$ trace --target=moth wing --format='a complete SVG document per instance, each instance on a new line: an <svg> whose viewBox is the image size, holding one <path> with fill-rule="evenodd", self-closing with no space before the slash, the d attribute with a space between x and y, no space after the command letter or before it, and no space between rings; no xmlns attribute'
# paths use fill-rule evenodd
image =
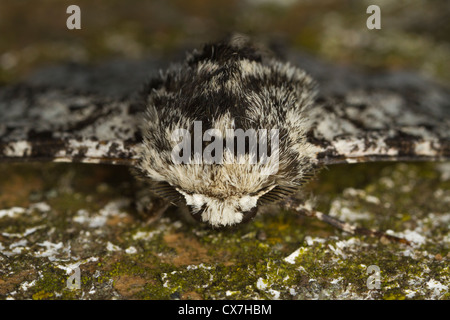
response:
<svg viewBox="0 0 450 320"><path fill-rule="evenodd" d="M132 103L130 99L120 98L120 94L127 94L145 80L149 70L155 69L155 62L130 64L125 62L108 64L93 71L64 66L59 70L40 73L35 82L0 88L0 161L30 161L43 160L48 161L127 164L131 165L137 160L140 138L139 124L141 107ZM310 73L319 83L320 95L317 100L317 106L307 114L313 128L308 134L309 141L318 161L323 164L392 160L441 160L450 159L450 95L449 90L415 74L397 72L390 74L372 76L359 73L353 70L334 66L307 57L296 52L290 59ZM62 81L69 90L57 88ZM95 94L86 94L86 85L92 90Z"/></svg>
<svg viewBox="0 0 450 320"><path fill-rule="evenodd" d="M128 102L113 98L106 98L102 96L52 87L46 87L20 84L0 89L0 161L44 161L119 164L132 165L137 157L140 138L138 120L134 106Z"/></svg>
<svg viewBox="0 0 450 320"><path fill-rule="evenodd" d="M340 80L347 84L340 88L340 93L332 89L332 83L323 82L325 89L317 100L317 106L311 110L312 128L308 135L309 141L312 145L318 161L325 164L383 161L450 160L450 93L448 89L414 75L386 74L367 79L354 77L352 81Z"/></svg>

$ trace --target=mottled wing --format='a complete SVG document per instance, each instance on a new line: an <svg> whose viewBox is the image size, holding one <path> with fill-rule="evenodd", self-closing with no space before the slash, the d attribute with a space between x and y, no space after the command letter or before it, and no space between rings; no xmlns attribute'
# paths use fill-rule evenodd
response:
<svg viewBox="0 0 450 320"><path fill-rule="evenodd" d="M0 161L45 161L95 163L120 164L132 164L137 156L137 146L140 139L135 108L128 102L96 95L52 87L45 87L22 84L8 87L0 88Z"/></svg>
<svg viewBox="0 0 450 320"><path fill-rule="evenodd" d="M416 74L397 72L388 74L376 75L359 74L348 69L334 67L318 68L319 64L314 64L310 72L319 82L320 94L317 100L317 107L313 109L310 116L313 123L312 129L309 135L309 140L314 146L319 162L325 164L382 161L450 160L450 90Z"/></svg>
<svg viewBox="0 0 450 320"><path fill-rule="evenodd" d="M115 61L92 69L70 65L65 65L39 72L28 80L28 84L0 88L0 160L21 161L47 160L56 161L125 164L133 165L138 153L138 144L141 139L138 126L140 108L121 96L127 96L138 87L161 62L145 61L139 62ZM398 72L381 75L363 74L349 68L330 65L297 52L291 52L286 58L311 74L319 83L320 94L317 100L317 106L310 115L313 126L308 136L320 163L325 164L390 160L439 160L450 159L450 90L414 74ZM62 84L71 90L57 89ZM87 88L96 94L85 94Z"/></svg>

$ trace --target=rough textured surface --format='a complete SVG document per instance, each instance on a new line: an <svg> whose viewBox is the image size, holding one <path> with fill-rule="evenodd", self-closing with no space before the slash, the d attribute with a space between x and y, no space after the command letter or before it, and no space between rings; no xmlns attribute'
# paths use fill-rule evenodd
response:
<svg viewBox="0 0 450 320"><path fill-rule="evenodd" d="M117 60L94 67L67 65L40 70L21 84L0 88L0 159L21 161L42 159L61 162L109 163L133 164L139 153L138 145L141 141L140 124L142 108L141 100L136 99L139 89L166 62ZM288 61L301 68L305 68L318 83L320 92L314 108L304 113L313 124L307 140L313 145L310 151L323 164L347 162L351 163L384 160L442 160L450 158L450 92L448 88L414 73L397 72L369 74L349 68L334 66L293 51L286 52ZM133 81L127 81L131 73Z"/></svg>
<svg viewBox="0 0 450 320"><path fill-rule="evenodd" d="M450 168L446 163L423 164L374 164L333 166L305 191L315 193L318 208L344 220L380 230L389 230L412 241L413 245L385 244L371 238L347 236L322 223L287 212L279 212L275 209L236 229L223 231L211 230L172 211L149 227L133 210L130 186L134 181L125 168L118 166L48 164L44 165L0 165L3 178L0 184L0 251L0 297L10 299L115 299L248 299L449 299L449 282L450 240L449 236ZM380 290L367 288L367 267L377 265L382 273ZM67 280L77 266L80 271L80 289L67 289Z"/></svg>

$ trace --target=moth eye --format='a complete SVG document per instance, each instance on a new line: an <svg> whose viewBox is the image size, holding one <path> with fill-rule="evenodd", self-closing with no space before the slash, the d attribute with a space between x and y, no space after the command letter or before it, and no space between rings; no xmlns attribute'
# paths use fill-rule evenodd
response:
<svg viewBox="0 0 450 320"><path fill-rule="evenodd" d="M248 211L244 211L243 213L243 217L241 223L246 223L252 220L256 215L258 211L258 206L254 207Z"/></svg>
<svg viewBox="0 0 450 320"><path fill-rule="evenodd" d="M193 208L190 205L189 207L189 211L192 217L199 222L205 222L202 219L202 215L204 211L206 208L206 204L203 204L202 207L194 212Z"/></svg>

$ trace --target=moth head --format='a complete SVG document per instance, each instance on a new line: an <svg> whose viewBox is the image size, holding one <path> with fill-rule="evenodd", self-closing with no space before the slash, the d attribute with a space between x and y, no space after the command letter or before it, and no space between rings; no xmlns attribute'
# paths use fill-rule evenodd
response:
<svg viewBox="0 0 450 320"><path fill-rule="evenodd" d="M294 183L290 176L286 179L284 172L280 171L275 175L264 175L268 165L257 165L249 163L238 163L217 165L197 164L171 164L158 158L154 155L147 164L144 160L140 166L146 176L152 180L159 178L159 182L151 183L152 191L172 203L179 206L186 206L189 210L192 217L213 227L225 227L247 222L256 216L259 207L279 201L298 190L300 183ZM162 166L157 166L158 162Z"/></svg>
<svg viewBox="0 0 450 320"><path fill-rule="evenodd" d="M295 143L286 138L280 141L280 148L271 148L270 153L257 154L250 152L256 148L246 148L244 153L240 154L225 148L217 163L206 157L207 153L203 153L204 157L198 159L192 149L186 148L190 151L187 163L174 161L174 154L179 142L171 140L171 133L175 127L176 123L172 129L169 125L161 136L156 135L161 129L148 131L145 136L138 168L143 176L156 183L152 183L154 192L173 203L186 205L195 219L209 224L214 227L225 227L249 221L255 216L260 205L268 203L273 203L284 198L297 190L307 177L312 167L309 158L297 152L298 139L293 139ZM215 150L221 150L226 143ZM218 134L221 138L226 135ZM189 143L192 139L185 139ZM259 144L257 150L261 150Z"/></svg>
<svg viewBox="0 0 450 320"><path fill-rule="evenodd" d="M214 227L222 227L246 222L251 220L256 215L258 207L258 195L248 195L233 196L225 198L214 197L210 195L199 193L195 193L189 194L181 190L179 191L183 196L192 216L199 221L205 222Z"/></svg>
<svg viewBox="0 0 450 320"><path fill-rule="evenodd" d="M258 169L249 164L211 165L181 164L177 165L165 163L164 167L156 168L157 174L164 174L162 181L151 184L152 191L169 201L177 205L186 205L192 215L196 220L207 223L214 227L220 227L229 226L250 221L256 214L259 206L267 199L263 197L275 188L272 177L262 175ZM151 162L152 167L144 166L147 174L153 172L155 161Z"/></svg>
<svg viewBox="0 0 450 320"><path fill-rule="evenodd" d="M297 187L283 187L274 184L260 188L254 192L248 192L223 198L212 196L208 194L196 193L188 193L182 190L176 190L184 196L185 201L189 208L191 214L196 220L208 223L214 227L221 227L244 223L248 222L255 217L260 206L270 203L274 203L297 191Z"/></svg>

